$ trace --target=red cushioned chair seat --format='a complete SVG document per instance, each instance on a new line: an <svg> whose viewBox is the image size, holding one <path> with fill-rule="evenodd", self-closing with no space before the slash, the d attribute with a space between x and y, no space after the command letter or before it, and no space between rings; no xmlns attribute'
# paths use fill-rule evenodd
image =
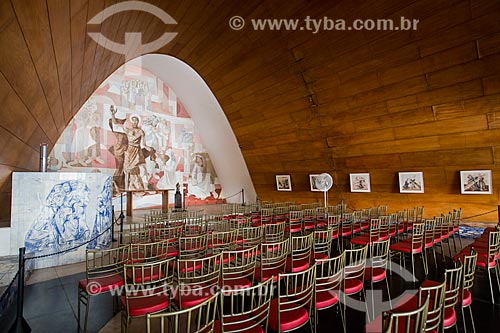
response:
<svg viewBox="0 0 500 333"><path fill-rule="evenodd" d="M413 244L413 250L412 247L412 243L410 242L403 242L405 241L397 243L390 245L390 250L395 251L409 253L420 253L422 250L422 246L419 244Z"/></svg>
<svg viewBox="0 0 500 333"><path fill-rule="evenodd" d="M250 287L252 286L252 282L248 279L244 277L243 277L235 279L225 280L223 282L224 287L229 289L232 290L245 288Z"/></svg>
<svg viewBox="0 0 500 333"><path fill-rule="evenodd" d="M348 236L352 234L352 230L351 227L342 227L341 231L341 235L344 236Z"/></svg>
<svg viewBox="0 0 500 333"><path fill-rule="evenodd" d="M494 268L496 264L496 261L494 260L488 261L486 257L487 256L478 256L477 259L477 263L476 263L478 267L486 268L488 265L488 268Z"/></svg>
<svg viewBox="0 0 500 333"><path fill-rule="evenodd" d="M363 286L363 282L361 280L357 279L346 279L345 281L344 292L347 296L348 295L354 294L362 290Z"/></svg>
<svg viewBox="0 0 500 333"><path fill-rule="evenodd" d="M314 229L315 227L316 226L314 221L306 221L304 224L304 229Z"/></svg>
<svg viewBox="0 0 500 333"><path fill-rule="evenodd" d="M363 230L369 229L370 225L370 222L361 222L360 228Z"/></svg>
<svg viewBox="0 0 500 333"><path fill-rule="evenodd" d="M464 307L469 306L472 302L472 296L469 290L464 290L464 297L463 302L462 304L461 293L459 295L458 302Z"/></svg>
<svg viewBox="0 0 500 333"><path fill-rule="evenodd" d="M300 226L295 226L291 227L287 226L285 228L285 233L289 233L292 232L290 233L300 232L302 230Z"/></svg>
<svg viewBox="0 0 500 333"><path fill-rule="evenodd" d="M324 221L317 221L316 226L320 228L322 228L326 226L326 222Z"/></svg>
<svg viewBox="0 0 500 333"><path fill-rule="evenodd" d="M309 263L305 260L292 260L289 256L287 259L286 265L286 269L288 272L292 272L294 273L303 271L309 268Z"/></svg>
<svg viewBox="0 0 500 333"><path fill-rule="evenodd" d="M244 315L236 315L238 316L226 317L225 322L224 328L228 331L233 331L249 333L264 333L262 327L252 320L248 320L248 316ZM214 324L214 333L221 333L221 320L216 320ZM247 327L255 325L255 326L249 329ZM240 323L234 323L238 321Z"/></svg>
<svg viewBox="0 0 500 333"><path fill-rule="evenodd" d="M338 294L332 290L326 290L324 291L320 291L316 292L316 308L319 309L323 309L327 308L336 304L339 300Z"/></svg>
<svg viewBox="0 0 500 333"><path fill-rule="evenodd" d="M429 248L433 246L434 242L434 238L432 237L428 237L430 238L426 238L425 241L425 248Z"/></svg>
<svg viewBox="0 0 500 333"><path fill-rule="evenodd" d="M386 270L382 268L373 268L373 277L371 277L372 269L370 268L366 268L365 271L365 276L364 274L365 281L369 281L373 280L373 282L378 282L386 278Z"/></svg>
<svg viewBox="0 0 500 333"><path fill-rule="evenodd" d="M260 267L257 267L255 271L255 280L258 281L263 282L270 278L272 275L273 277L273 281L276 282L278 281L278 274L284 274L283 270L275 268L271 269L267 269L262 272L261 271Z"/></svg>
<svg viewBox="0 0 500 333"><path fill-rule="evenodd" d="M197 305L210 298L214 293L214 288L207 287L202 289L198 288L194 290L190 289L181 290L180 287L174 295L174 299L177 305L178 305L183 309L193 307ZM180 297L180 302L179 299L179 294L183 294Z"/></svg>
<svg viewBox="0 0 500 333"><path fill-rule="evenodd" d="M311 257L310 262L313 263L316 261L314 260L322 260L329 259L328 255L323 253L314 253L316 254L311 254Z"/></svg>
<svg viewBox="0 0 500 333"><path fill-rule="evenodd" d="M177 256L179 252L178 249L172 246L170 246L166 248L168 249L160 250L158 251L157 255L157 259L161 259L167 257L175 257Z"/></svg>
<svg viewBox="0 0 500 333"><path fill-rule="evenodd" d="M86 290L88 294L92 295L96 295L102 293L107 292L115 288L123 286L124 282L122 274L117 274L110 276L106 277L89 279L90 280L84 279L79 281L79 287L84 290ZM87 286L90 284L91 287L87 291Z"/></svg>
<svg viewBox="0 0 500 333"><path fill-rule="evenodd" d="M168 295L162 295L154 295L149 297L137 298L129 299L128 306L129 304L128 312L130 316L143 316L148 313L152 313L160 311L166 309L170 304ZM125 296L121 296L120 299L122 308L127 309Z"/></svg>
<svg viewBox="0 0 500 333"><path fill-rule="evenodd" d="M282 305L280 310L278 307L278 300L274 298L271 302L269 321L269 328L276 332L279 331L287 331L301 326L306 323L309 318L308 311L303 307L290 311L284 312L282 311L293 307L298 305L291 303L286 305ZM278 316L280 316L280 326L278 331Z"/></svg>
<svg viewBox="0 0 500 333"><path fill-rule="evenodd" d="M449 307L445 309L444 314L444 318L443 322L444 328L450 327L451 326L456 323L457 320L456 313L455 309L453 307Z"/></svg>
<svg viewBox="0 0 500 333"><path fill-rule="evenodd" d="M351 243L361 245L372 244L370 243L374 242L378 240L378 237L376 236L372 236L370 240L370 236L366 235L368 236L358 236L350 240Z"/></svg>

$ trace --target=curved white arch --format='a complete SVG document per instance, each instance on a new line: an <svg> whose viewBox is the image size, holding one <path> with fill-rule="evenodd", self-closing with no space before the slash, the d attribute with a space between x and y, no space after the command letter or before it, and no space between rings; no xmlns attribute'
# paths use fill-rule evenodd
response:
<svg viewBox="0 0 500 333"><path fill-rule="evenodd" d="M203 126L197 126L201 139L211 159L224 191L225 196L230 196L244 189L245 202L256 202L256 192L246 164L233 131L220 105L212 92L201 76L190 66L178 59L171 56L159 54L148 54L132 60L129 64L141 67L155 74L169 86L173 89L188 111L195 124L203 124ZM229 202L241 202L241 196L236 196L228 199Z"/></svg>

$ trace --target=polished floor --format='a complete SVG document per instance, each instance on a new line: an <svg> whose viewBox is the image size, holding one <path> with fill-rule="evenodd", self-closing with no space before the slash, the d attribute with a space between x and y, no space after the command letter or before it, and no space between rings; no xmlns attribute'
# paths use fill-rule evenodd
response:
<svg viewBox="0 0 500 333"><path fill-rule="evenodd" d="M84 263L35 270L27 281L25 296L24 316L34 333L55 332L77 332L77 285L79 280L85 277L84 270ZM478 272L473 291L473 303L472 308L477 332L497 332L500 325L500 296L498 290L495 290L496 305L491 304L490 291L487 276ZM88 332L94 332L111 333L120 332L120 314L113 314L112 297L108 294L92 297L90 309ZM353 308L347 308L347 332L364 332L366 321L364 305L356 296L351 303ZM342 324L340 315L335 307L319 312L318 332L341 331ZM389 276L389 282L391 298L395 299L402 295L405 290L416 289L419 285L404 280L395 269L393 276ZM439 269L435 269L431 258L428 279L438 280L442 279L442 273L445 266L441 261L440 255L438 254ZM145 318L137 318L132 321L129 333L145 332ZM0 333L7 332L16 309L11 309L11 318L0 323ZM387 294L385 290L385 284L381 283L374 290L382 290L382 300L387 300ZM417 277L421 281L425 278L421 264L417 264ZM459 316L458 331L463 332L461 315ZM470 320L466 312L468 330L471 331ZM470 240L463 240L465 246ZM493 279L495 289L497 280ZM309 331L306 327L301 332Z"/></svg>

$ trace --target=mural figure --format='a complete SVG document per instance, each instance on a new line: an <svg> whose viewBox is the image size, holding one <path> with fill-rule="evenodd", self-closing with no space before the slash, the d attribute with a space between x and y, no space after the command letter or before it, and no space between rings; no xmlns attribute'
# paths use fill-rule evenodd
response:
<svg viewBox="0 0 500 333"><path fill-rule="evenodd" d="M189 187L189 194L191 194L202 199L204 199L212 195L212 193L215 189L214 185L211 181L211 174L207 172L207 167L206 160L204 156L200 154L195 154L194 160L194 164L188 181Z"/></svg>
<svg viewBox="0 0 500 333"><path fill-rule="evenodd" d="M146 145L144 139L145 135L143 130L139 127L140 117L135 114L131 115L130 120L133 126L128 128L123 126L119 120L115 117L117 110L113 109L110 109L112 117L111 122L113 124L117 124L121 125L127 138L127 146L123 156L123 171L125 175L125 188L131 190L142 190L146 188L141 177L141 172L140 167L146 163L144 153L142 147L144 147L149 152L148 156L153 153L152 148Z"/></svg>
<svg viewBox="0 0 500 333"><path fill-rule="evenodd" d="M128 138L122 127L126 120L127 119L120 119L116 118L116 114L119 109L115 109L113 105L111 105L110 110L112 117L109 121L109 125L116 139L115 144L108 149L113 155L115 159L116 163L116 167L115 171L113 175L113 189L115 193L121 192L121 189L125 189L124 170L124 165L125 153L127 149L128 145ZM114 124L119 125L116 129L114 126Z"/></svg>
<svg viewBox="0 0 500 333"><path fill-rule="evenodd" d="M103 187L101 192L98 197L97 211L93 228L92 233L90 238L94 240L87 245L87 249L99 249L108 248L111 242L111 229L107 230L104 234L97 238L96 237L111 226L112 220L111 222L112 194L112 188L111 181L107 181Z"/></svg>
<svg viewBox="0 0 500 333"><path fill-rule="evenodd" d="M176 178L175 174L176 168L176 158L173 151L170 147L166 152L158 155L158 161L160 172L159 174L163 173L159 178L157 185L158 189L164 189L173 188L176 183Z"/></svg>
<svg viewBox="0 0 500 333"><path fill-rule="evenodd" d="M89 230L85 222L86 207L89 201L89 189L85 183L77 180L71 180L55 185L51 191L46 197L45 202L41 202L42 210L34 223L28 231L25 237L25 246L28 252L32 253L43 252L55 252L71 248L85 242L89 239Z"/></svg>

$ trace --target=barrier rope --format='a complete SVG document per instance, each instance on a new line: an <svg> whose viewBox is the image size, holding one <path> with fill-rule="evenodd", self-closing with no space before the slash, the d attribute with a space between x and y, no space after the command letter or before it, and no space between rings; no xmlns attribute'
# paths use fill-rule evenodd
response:
<svg viewBox="0 0 500 333"><path fill-rule="evenodd" d="M495 212L497 212L497 209L493 210L486 212L475 215L462 218L460 219L463 220L470 219L472 218L481 216L489 214Z"/></svg>
<svg viewBox="0 0 500 333"><path fill-rule="evenodd" d="M19 274L19 270L18 270L13 278L6 289L4 291L0 297L0 303L1 305L4 301L4 298L8 296L5 295L8 295L9 291L13 285L16 279L18 278Z"/></svg>
<svg viewBox="0 0 500 333"><path fill-rule="evenodd" d="M65 253L69 252L88 244L88 243L92 242L97 239L110 230L115 222L113 222L109 227L99 234L93 238L84 243L78 245L68 249L48 254L35 256L25 258L25 261L30 260L38 259L48 257Z"/></svg>
<svg viewBox="0 0 500 333"><path fill-rule="evenodd" d="M225 199L228 199L241 194L243 191L244 190L240 190L240 191L236 193L233 195L225 197Z"/></svg>

